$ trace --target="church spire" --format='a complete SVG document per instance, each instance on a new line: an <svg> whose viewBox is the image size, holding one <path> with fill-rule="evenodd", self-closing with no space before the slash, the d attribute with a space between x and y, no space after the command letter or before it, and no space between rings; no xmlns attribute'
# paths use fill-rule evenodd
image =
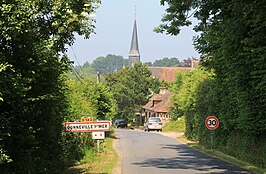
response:
<svg viewBox="0 0 266 174"><path fill-rule="evenodd" d="M136 62L140 62L140 56L138 42L137 31L137 27L136 20L135 18L134 24L132 37L130 50L129 55L129 66L134 66L132 65Z"/></svg>

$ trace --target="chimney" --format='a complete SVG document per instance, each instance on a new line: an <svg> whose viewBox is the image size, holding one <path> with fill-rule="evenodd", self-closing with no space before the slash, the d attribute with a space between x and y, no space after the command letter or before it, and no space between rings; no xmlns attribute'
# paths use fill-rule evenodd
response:
<svg viewBox="0 0 266 174"><path fill-rule="evenodd" d="M166 93L167 87L161 87L159 88L160 90L159 94L163 94L162 95Z"/></svg>

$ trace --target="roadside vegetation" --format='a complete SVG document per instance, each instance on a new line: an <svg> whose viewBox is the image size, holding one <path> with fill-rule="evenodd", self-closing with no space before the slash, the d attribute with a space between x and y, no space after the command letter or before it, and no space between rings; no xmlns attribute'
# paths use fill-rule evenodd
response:
<svg viewBox="0 0 266 174"><path fill-rule="evenodd" d="M203 149L210 149L222 152L243 161L249 163L258 168L265 168L266 150L265 134L256 134L252 135L251 132L244 134L244 132L240 132L242 124L237 124L235 119L240 119L238 115L230 116L226 117L226 115L237 109L231 110L227 108L222 108L222 106L230 101L231 105L232 100L228 99L228 102L225 103L221 101L229 96L221 96L221 86L218 87L216 81L217 76L214 72L200 66L183 75L184 74L178 74L175 82L171 88L174 93L172 100L171 113L174 120L179 118L185 116L185 135L189 140L198 142L197 147ZM209 115L215 115L220 121L219 127L215 130L211 131L205 127L205 120ZM241 110L245 108L237 108ZM245 130L246 133L249 130Z"/></svg>
<svg viewBox="0 0 266 174"><path fill-rule="evenodd" d="M116 152L113 147L113 141L115 140L115 136L113 130L111 132L107 133L107 137L103 140L101 140L100 149L100 153L97 153L96 140L93 142L93 146L85 147L84 149L84 153L85 151L83 158L78 162L77 162L72 166L63 172L61 173L64 174L80 174L97 173L101 173L112 174L113 170L116 166L118 162L119 158L117 153Z"/></svg>
<svg viewBox="0 0 266 174"><path fill-rule="evenodd" d="M164 124L162 130L164 132L185 132L185 117L183 117L185 116L181 117L176 120L171 120L171 121Z"/></svg>
<svg viewBox="0 0 266 174"><path fill-rule="evenodd" d="M116 162L117 156L111 147L112 138L108 136L103 144L104 150L99 154L95 154L95 143L88 133L77 133L63 132L63 122L79 120L83 116L90 116L95 119L106 120L117 118L127 118L141 122L135 115L154 93L158 92L160 86L166 84L157 79L151 78L151 73L145 64L138 63L133 67L122 68L127 62L121 56L109 55L97 58L91 65L87 64L73 68L66 54L66 45L72 45L75 40L75 32L88 38L94 31L94 21L92 17L100 3L100 0L88 1L41 0L15 1L0 1L0 48L0 123L0 163L1 173L58 173L75 164L80 164L71 168L72 172L109 173ZM263 1L204 1L194 0L190 1L182 0L175 2L168 0L161 0L161 4L169 2L169 7L162 20L164 23L154 30L176 35L180 32L180 27L190 25L189 18L185 17L193 8L197 9L193 15L200 21L195 28L201 34L195 38L195 46L202 56L201 65L186 74L177 74L174 84L167 84L174 95L170 109L173 122L165 125L163 131L184 131L188 140L199 142L193 146L211 153L219 151L249 163L246 167L258 172L264 172L266 167L266 76L265 49L266 43L265 26L265 6ZM220 120L220 126L212 132L205 127L205 119L212 114ZM170 59L166 58L151 65L162 66L185 66L188 62L177 62L176 58ZM96 72L100 70L101 79L97 79ZM210 141L212 135L214 141ZM253 165L257 167L248 167Z"/></svg>
<svg viewBox="0 0 266 174"><path fill-rule="evenodd" d="M175 95L173 99L172 114L175 117L186 116L186 129L185 134L189 140L194 140L207 149L213 148L236 158L253 164L261 168L266 168L266 92L266 76L265 71L266 67L265 58L266 51L265 32L265 7L262 2L256 1L205 1L195 0L189 1L183 0L176 2L169 0L162 0L161 3L170 5L162 19L162 24L154 31L175 35L179 34L181 27L192 25L191 18L185 16L193 16L198 20L198 24L193 28L200 32L198 36L194 38L194 45L201 55L201 65L184 76L178 74L177 79L173 86L173 91ZM208 130L205 126L205 119L212 115L217 117L220 123L219 127L213 131ZM213 141L210 140L212 135Z"/></svg>
<svg viewBox="0 0 266 174"><path fill-rule="evenodd" d="M4 0L0 2L0 48L0 120L1 124L0 129L0 163L1 173L9 174L18 173L58 173L74 162L82 158L83 154L82 148L86 146L90 145L91 141L86 134L81 134L67 133L63 132L63 123L82 116L74 115L78 111L71 106L73 100L68 97L70 84L67 84L65 75L70 69L70 62L66 55L66 46L74 44L75 38L75 32L88 38L94 30L94 22L96 21L89 16L95 12L100 2L101 1L78 1L53 0L49 1L43 0L38 1L34 0L22 0L8 1ZM89 109L95 106L96 101L102 103L109 109L109 105L104 103L105 89L100 86L96 88L102 95L90 97L88 95L96 91L91 91L87 94L82 93L79 99L89 99L94 98L93 102L84 100L83 107L87 101ZM94 113L101 115L101 108L93 108ZM86 112L84 108L82 114ZM93 115L97 118L99 115Z"/></svg>

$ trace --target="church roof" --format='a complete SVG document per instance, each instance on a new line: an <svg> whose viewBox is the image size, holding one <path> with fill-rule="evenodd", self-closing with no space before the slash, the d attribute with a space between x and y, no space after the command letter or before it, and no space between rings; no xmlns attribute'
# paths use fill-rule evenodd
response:
<svg viewBox="0 0 266 174"><path fill-rule="evenodd" d="M137 32L137 28L136 19L134 22L133 32L132 37L130 50L129 55L129 57L133 56L131 57L138 57L140 56L138 42Z"/></svg>

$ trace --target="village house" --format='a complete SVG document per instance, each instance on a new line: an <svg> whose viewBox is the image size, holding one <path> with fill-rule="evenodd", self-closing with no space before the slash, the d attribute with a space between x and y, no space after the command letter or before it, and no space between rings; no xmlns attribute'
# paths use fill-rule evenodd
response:
<svg viewBox="0 0 266 174"><path fill-rule="evenodd" d="M144 106L143 105L142 115L144 118L144 120L146 120L151 117L160 117L163 122L164 123L170 121L171 119L169 115L169 111L168 107L170 103L170 100L173 95L174 94L169 91L168 91L166 87L160 87L160 91L159 94L156 94L151 97L149 102Z"/></svg>

